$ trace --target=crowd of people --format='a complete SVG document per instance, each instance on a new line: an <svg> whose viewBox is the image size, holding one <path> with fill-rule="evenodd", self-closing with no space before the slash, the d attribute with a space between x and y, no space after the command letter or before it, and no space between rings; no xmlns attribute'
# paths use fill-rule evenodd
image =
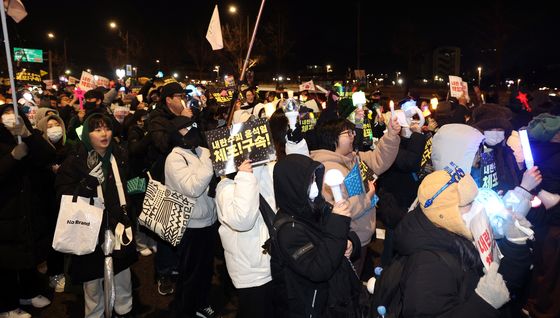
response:
<svg viewBox="0 0 560 318"><path fill-rule="evenodd" d="M531 106L514 96L505 104L449 98L440 99L436 107L411 93L392 109L381 91L372 92L365 105L354 106L351 99L341 97L334 89L312 105L271 92L262 103L255 87L244 90L231 117L233 125L267 116L277 160L257 165L245 159L233 173L218 178L213 167L213 155L203 132L228 126L228 107L222 107L202 85L188 88L173 79L153 79L147 81L137 94L123 93L119 81L110 89L100 87L87 91L81 99L72 85L46 90L19 89L16 110L7 91L0 96L0 205L0 317L31 317L21 306L46 307L53 301L40 294L40 275L47 275L55 292L64 292L66 283L83 284L84 317L105 317L108 295L104 289L105 232L132 227L132 237L119 237L120 245L111 253L114 271L114 317L135 317L130 269L140 256L154 255L157 292L174 298L170 310L178 317L220 317L209 298L216 257L222 254L237 296L237 317L536 317L560 317L560 281L559 277L560 195L560 105L546 97L533 98ZM135 178L153 179L196 202L180 244L172 245L137 223L145 194L127 191L126 182ZM51 248L63 195L103 198L104 216L95 251L84 255L65 254ZM292 126L285 113L289 103L301 104L300 117L310 111L319 117L313 127ZM382 256L374 255L372 247L380 228L385 231ZM337 169L345 178L339 194L329 172ZM489 189L500 205L485 205L483 196ZM528 133L533 158L528 158L521 131ZM271 116L263 105L275 105ZM415 106L424 114L414 114Z"/></svg>

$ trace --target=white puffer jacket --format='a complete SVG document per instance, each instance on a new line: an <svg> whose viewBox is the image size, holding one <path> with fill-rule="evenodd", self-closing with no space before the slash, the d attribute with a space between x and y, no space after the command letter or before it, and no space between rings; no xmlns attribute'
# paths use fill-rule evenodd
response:
<svg viewBox="0 0 560 318"><path fill-rule="evenodd" d="M216 222L217 216L214 199L208 197L208 186L213 175L213 169L209 150L205 148L199 147L195 148L196 156L192 151L179 147L175 147L170 153L166 159L165 166L165 185L169 188L187 196L196 201L196 204L187 227L190 228L201 228L210 226Z"/></svg>
<svg viewBox="0 0 560 318"><path fill-rule="evenodd" d="M219 220L221 224L219 231L224 251L227 268L235 288L245 288L261 286L272 280L270 265L270 255L262 253L262 246L269 237L268 230L259 210L259 193L261 193L272 209L276 211L272 178L274 162L263 166L253 167L253 173L238 172L234 180L224 179L217 185L216 200Z"/></svg>

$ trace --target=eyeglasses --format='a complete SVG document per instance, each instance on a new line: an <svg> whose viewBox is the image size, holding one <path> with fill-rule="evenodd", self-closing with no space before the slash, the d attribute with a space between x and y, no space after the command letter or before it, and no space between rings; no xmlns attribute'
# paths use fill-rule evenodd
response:
<svg viewBox="0 0 560 318"><path fill-rule="evenodd" d="M356 134L357 133L353 130L346 130L339 134L339 136L346 135L348 135L350 137L354 137Z"/></svg>
<svg viewBox="0 0 560 318"><path fill-rule="evenodd" d="M455 164L452 162L450 162L450 165L445 167L444 170L450 175L451 179L439 190L429 199L425 202L424 207L425 208L426 208L432 205L434 200L438 196L446 189L451 185L456 182L458 183L465 175L464 171Z"/></svg>

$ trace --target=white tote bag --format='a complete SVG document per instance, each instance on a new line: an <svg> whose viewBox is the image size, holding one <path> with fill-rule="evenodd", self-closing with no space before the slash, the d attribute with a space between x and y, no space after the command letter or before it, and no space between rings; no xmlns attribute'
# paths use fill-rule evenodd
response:
<svg viewBox="0 0 560 318"><path fill-rule="evenodd" d="M104 205L100 198L86 198L75 195L62 195L61 204L53 240L52 247L59 252L77 255L83 255L91 253L95 250L103 217Z"/></svg>
<svg viewBox="0 0 560 318"><path fill-rule="evenodd" d="M179 244L192 214L195 203L186 196L176 191L171 190L164 185L157 181L152 179L148 173L149 179L143 203L143 209L138 218L139 224L143 225L174 246Z"/></svg>

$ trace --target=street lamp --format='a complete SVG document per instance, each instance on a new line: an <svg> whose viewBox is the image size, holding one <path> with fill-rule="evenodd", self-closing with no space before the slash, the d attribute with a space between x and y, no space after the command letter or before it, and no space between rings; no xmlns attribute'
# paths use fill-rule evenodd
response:
<svg viewBox="0 0 560 318"><path fill-rule="evenodd" d="M122 32L118 27L117 23L114 21L110 21L109 23L109 27L112 29L117 29L119 33L119 37L125 42L126 52L126 63L129 63L129 40L128 29L125 33L124 37L123 38Z"/></svg>
<svg viewBox="0 0 560 318"><path fill-rule="evenodd" d="M477 68L478 72L478 85L480 88L481 84L481 77L482 67L480 66Z"/></svg>
<svg viewBox="0 0 560 318"><path fill-rule="evenodd" d="M229 12L233 14L235 14L237 12L237 8L235 6L231 5L229 8Z"/></svg>
<svg viewBox="0 0 560 318"><path fill-rule="evenodd" d="M55 34L52 32L48 32L50 33L47 33L48 38L53 39L55 38Z"/></svg>
<svg viewBox="0 0 560 318"><path fill-rule="evenodd" d="M517 80L517 88L519 89L520 84L521 80L519 77Z"/></svg>
<svg viewBox="0 0 560 318"><path fill-rule="evenodd" d="M65 72L65 74L69 75L70 73L71 75L71 72L68 68Z"/></svg>
<svg viewBox="0 0 560 318"><path fill-rule="evenodd" d="M249 20L249 15L247 15L246 18L246 25L247 31L246 29L247 35L247 44L248 46L250 41ZM236 6L230 4L228 12L233 15L237 14L238 9L237 8Z"/></svg>
<svg viewBox="0 0 560 318"><path fill-rule="evenodd" d="M52 59L52 51L49 45L48 55L49 65L49 78L52 82L53 78ZM47 37L51 40L52 40L56 37L55 36L53 32L49 32L48 34L47 32Z"/></svg>
<svg viewBox="0 0 560 318"><path fill-rule="evenodd" d="M220 75L219 77L220 66L218 65L217 64L214 68L213 72L215 72L218 74L216 75L217 77L216 81L219 81Z"/></svg>

